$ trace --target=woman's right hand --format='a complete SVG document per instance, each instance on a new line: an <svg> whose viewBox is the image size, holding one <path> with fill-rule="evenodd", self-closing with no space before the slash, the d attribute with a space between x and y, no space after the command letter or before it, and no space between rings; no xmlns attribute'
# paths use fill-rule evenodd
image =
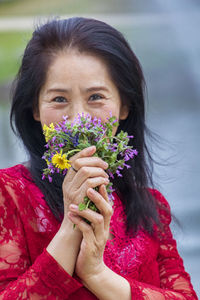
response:
<svg viewBox="0 0 200 300"><path fill-rule="evenodd" d="M62 186L63 190L64 212L64 217L60 227L58 231L49 244L47 250L62 267L71 275L73 274L80 246L82 239L82 235L81 231L77 228L73 229L73 224L68 217L68 208L71 203L78 204L82 202L84 198L87 194L87 190L103 184L107 185L109 181L105 169L109 166L99 158L93 156L96 150L95 145L84 149L72 157L70 160L73 167L77 172L71 168L66 175Z"/></svg>
<svg viewBox="0 0 200 300"><path fill-rule="evenodd" d="M104 171L108 168L108 164L100 158L92 155L97 151L95 146L87 147L69 159L73 168L70 168L63 182L62 189L63 187L64 211L64 219L67 218L68 209L69 205L73 203L77 205L82 202L84 198L87 194L87 190L90 188L94 188L103 184L106 185L109 183L108 174Z"/></svg>

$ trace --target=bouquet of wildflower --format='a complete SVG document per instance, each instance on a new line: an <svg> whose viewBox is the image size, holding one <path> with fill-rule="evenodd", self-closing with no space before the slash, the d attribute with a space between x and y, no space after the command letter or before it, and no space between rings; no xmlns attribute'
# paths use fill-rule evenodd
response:
<svg viewBox="0 0 200 300"><path fill-rule="evenodd" d="M52 173L61 173L64 177L71 166L70 158L76 153L95 144L96 150L94 156L100 157L103 160L108 163L108 167L107 172L110 177L114 179L114 173L121 177L122 176L121 171L124 167L129 168L131 167L126 162L137 154L137 150L128 145L129 139L133 137L122 131L115 136L112 133L114 126L119 126L116 117L112 116L108 118L106 123L102 123L101 119L93 118L88 114L86 116L78 114L77 118L72 122L68 121L67 117L63 117L63 121L54 124L52 123L48 126L44 125L43 130L46 142L46 150L42 158L47 162L47 168L43 170L43 174L42 179L48 178L49 181L52 182ZM95 211L99 211L91 200L86 196L83 203L79 204L79 209L82 210L89 208ZM109 183L106 188L110 200L112 198L112 183ZM98 187L94 189L98 190Z"/></svg>

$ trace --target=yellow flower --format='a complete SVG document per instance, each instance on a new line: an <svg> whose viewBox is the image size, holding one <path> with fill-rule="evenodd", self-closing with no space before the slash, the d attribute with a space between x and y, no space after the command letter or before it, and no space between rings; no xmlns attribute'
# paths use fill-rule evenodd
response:
<svg viewBox="0 0 200 300"><path fill-rule="evenodd" d="M69 169L71 166L70 161L66 158L66 154L62 154L62 150L59 154L58 151L52 158L52 162L54 166L55 164L55 167L61 169L61 170L65 169Z"/></svg>
<svg viewBox="0 0 200 300"><path fill-rule="evenodd" d="M49 128L45 123L43 127L43 131L45 138L46 142L48 142L48 140L49 140L52 133L53 132L55 131L55 128L53 123L52 122L49 126Z"/></svg>

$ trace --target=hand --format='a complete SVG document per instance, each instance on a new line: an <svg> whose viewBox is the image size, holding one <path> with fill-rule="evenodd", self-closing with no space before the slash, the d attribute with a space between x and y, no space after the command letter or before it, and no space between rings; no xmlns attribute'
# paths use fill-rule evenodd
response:
<svg viewBox="0 0 200 300"><path fill-rule="evenodd" d="M74 167L70 169L65 177L62 188L63 188L64 208L64 218L68 218L67 214L69 207L70 203L77 204L81 203L86 195L89 188L94 188L103 184L108 184L109 182L108 176L105 170L108 166L108 164L104 162L101 158L92 156L96 150L95 145L84 149L72 157L70 159L71 165Z"/></svg>
<svg viewBox="0 0 200 300"><path fill-rule="evenodd" d="M78 206L74 205L69 206L69 211L68 215L70 219L79 229L83 233L83 238L81 244L79 253L77 258L75 270L77 275L81 278L83 282L87 283L90 278L99 274L105 270L105 266L103 260L103 255L105 246L109 236L109 231L110 221L112 213L112 208L109 202L107 193L105 185L101 185L98 192L90 188L87 191L87 195L91 201L93 201L99 210L100 214L89 209L79 211ZM83 219L84 218L90 221L90 224L86 223Z"/></svg>
<svg viewBox="0 0 200 300"><path fill-rule="evenodd" d="M73 226L73 221L68 216L69 206L71 203L78 204L82 202L84 197L87 195L89 189L93 188L102 184L109 184L108 176L104 170L109 166L98 157L92 157L96 150L96 147L90 147L83 150L77 154L70 159L73 166L77 172L72 169L70 169L65 177L63 184L64 212L64 217L61 225L58 231L46 249L71 276L73 274L82 239L82 233L77 227L74 231Z"/></svg>

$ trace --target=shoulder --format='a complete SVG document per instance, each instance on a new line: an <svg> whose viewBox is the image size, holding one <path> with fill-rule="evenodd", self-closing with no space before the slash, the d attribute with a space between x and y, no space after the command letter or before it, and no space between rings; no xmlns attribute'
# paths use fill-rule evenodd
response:
<svg viewBox="0 0 200 300"><path fill-rule="evenodd" d="M46 204L43 193L41 191L36 185L32 179L29 170L23 165L20 164L9 168L1 169L0 172L0 207L4 206L9 207L9 212L11 207L13 207L13 209L17 209L20 213L25 215L25 211L29 210L30 214L32 210L37 210L38 205L46 208Z"/></svg>
<svg viewBox="0 0 200 300"><path fill-rule="evenodd" d="M13 177L23 177L30 180L30 174L27 168L22 164L18 164L14 166L8 168L0 169L0 175L4 177L4 176L12 178Z"/></svg>
<svg viewBox="0 0 200 300"><path fill-rule="evenodd" d="M149 190L152 195L155 199L157 203L158 204L168 209L170 209L170 206L168 202L162 193L159 191L158 190L149 188Z"/></svg>
<svg viewBox="0 0 200 300"><path fill-rule="evenodd" d="M19 164L10 168L0 169L0 193L1 199L6 197L6 199L13 198L11 199L16 199L16 195L18 194L22 195L23 190L24 192L25 187L27 184L27 182L31 182L31 177L30 177L28 169L24 168L26 167L21 164Z"/></svg>
<svg viewBox="0 0 200 300"><path fill-rule="evenodd" d="M171 220L171 210L170 206L168 202L164 196L161 192L155 189L149 189L149 190L151 194L154 198L156 203L156 207L160 218L161 223L168 224L170 224Z"/></svg>
<svg viewBox="0 0 200 300"><path fill-rule="evenodd" d="M20 164L19 164L9 168L0 169L0 186L9 184L7 183L14 183L18 185L21 182L29 180L30 182L31 178L28 170L24 165Z"/></svg>

